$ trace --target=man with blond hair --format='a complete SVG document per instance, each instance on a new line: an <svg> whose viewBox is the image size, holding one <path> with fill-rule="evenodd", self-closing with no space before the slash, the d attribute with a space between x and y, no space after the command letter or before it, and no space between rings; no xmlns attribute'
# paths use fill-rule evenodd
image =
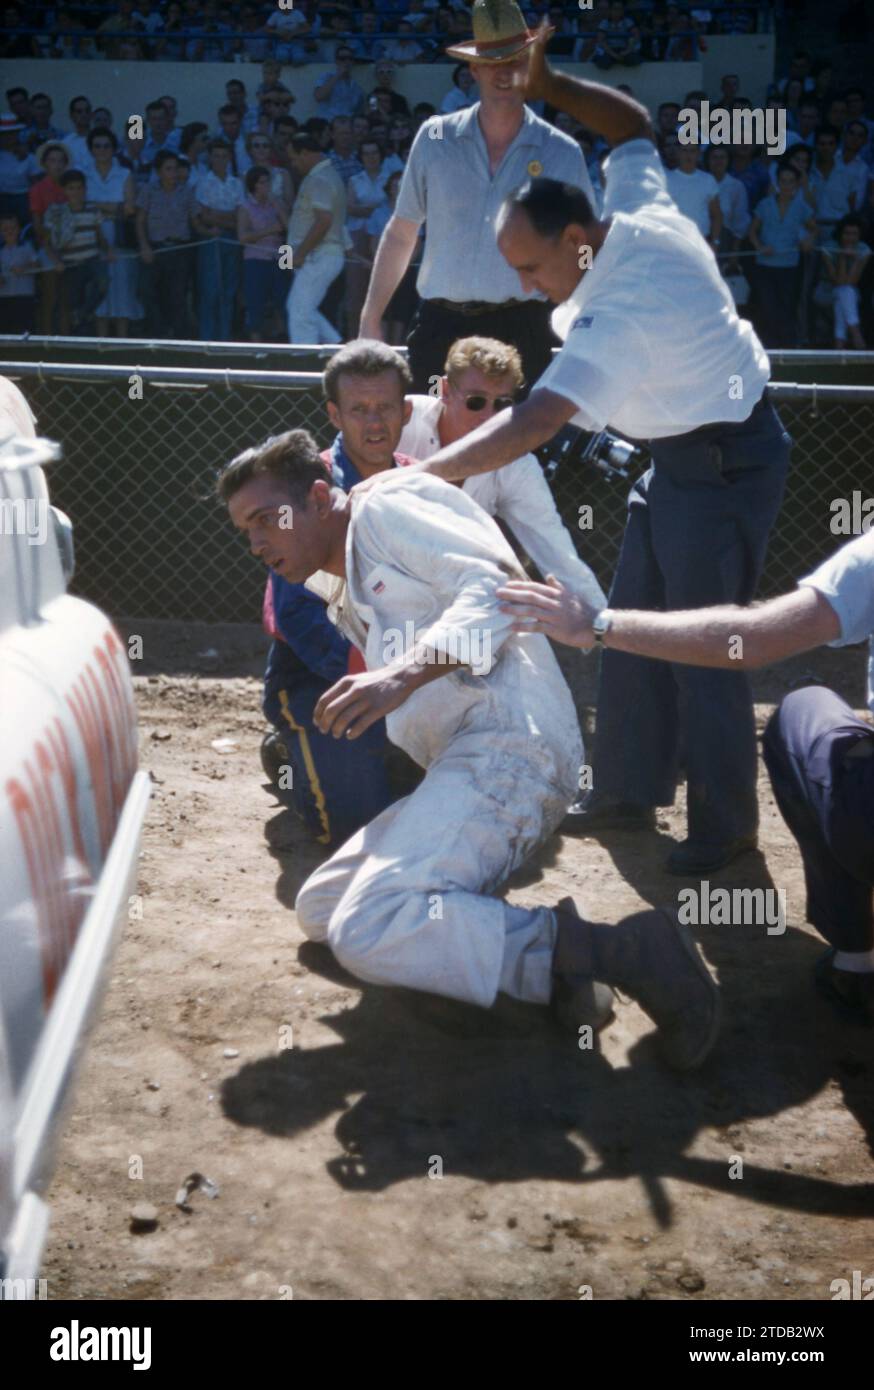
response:
<svg viewBox="0 0 874 1390"><path fill-rule="evenodd" d="M427 460L440 449L466 436L498 411L512 405L524 383L521 357L516 347L493 338L472 336L458 339L449 350L438 394L407 396L412 409L400 439L400 452L416 460ZM463 490L490 514L504 522L544 576L551 574L597 603L604 594L591 569L582 561L559 514L540 465L533 453L526 453L502 469L464 479Z"/></svg>

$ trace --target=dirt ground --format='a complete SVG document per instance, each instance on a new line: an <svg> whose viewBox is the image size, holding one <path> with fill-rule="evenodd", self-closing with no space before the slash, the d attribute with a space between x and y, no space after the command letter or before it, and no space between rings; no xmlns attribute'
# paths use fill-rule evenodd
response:
<svg viewBox="0 0 874 1390"><path fill-rule="evenodd" d="M155 778L141 861L142 915L127 926L64 1130L50 1197L54 1216L43 1270L52 1299L577 1299L588 1285L595 1299L829 1299L832 1279L874 1275L874 1035L839 1022L813 992L810 970L823 945L806 923L798 856L762 776L762 854L747 856L714 879L714 887L783 887L789 904L786 934L767 935L764 927L701 926L697 938L724 991L725 1023L716 1051L701 1072L682 1079L664 1070L651 1048L652 1024L633 1004L621 1004L597 1051L582 1051L537 1008L511 1004L486 1012L408 992L361 986L299 932L293 910L296 889L323 855L265 785L258 758L263 640L255 628L143 623L126 628L144 636L144 660L136 665L143 765ZM610 922L651 903L675 902L684 882L664 874L661 861L684 821L680 803L652 833L583 840L555 837L509 887L508 899L526 905L574 894L583 913ZM802 658L757 677L759 726L783 693L813 676L827 680L861 708L863 657L857 649ZM195 1192L187 1213L173 1205L181 1181L196 1170L219 1184L217 1199ZM592 703L592 669L572 652L566 662L582 709ZM156 1230L132 1234L129 1210L140 1201L159 1209ZM210 746L219 737L236 741L229 753Z"/></svg>

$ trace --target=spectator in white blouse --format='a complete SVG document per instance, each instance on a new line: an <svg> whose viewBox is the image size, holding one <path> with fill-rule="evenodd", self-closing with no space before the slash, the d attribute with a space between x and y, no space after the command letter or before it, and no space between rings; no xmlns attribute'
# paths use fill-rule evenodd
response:
<svg viewBox="0 0 874 1390"><path fill-rule="evenodd" d="M133 175L115 160L119 144L113 132L105 127L97 127L90 133L89 146L94 165L86 177L86 198L103 216L101 231L108 246L124 245L124 228L131 227L135 211L135 189ZM129 337L130 320L143 318L143 310L136 293L137 262L134 256L121 254L109 262L108 292L95 311L98 337L108 337L110 324L118 337Z"/></svg>
<svg viewBox="0 0 874 1390"><path fill-rule="evenodd" d="M231 335L235 297L240 277L240 251L236 236L237 210L245 196L241 180L230 173L231 151L226 141L214 138L209 145L210 171L198 183L195 193L199 218L211 240L197 250L197 288L199 337L205 341L228 341Z"/></svg>
<svg viewBox="0 0 874 1390"><path fill-rule="evenodd" d="M698 167L700 149L698 145L678 143L676 157L678 166L667 173L667 186L671 196L681 212L690 219L713 247L718 247L723 219L718 186L713 176Z"/></svg>
<svg viewBox="0 0 874 1390"><path fill-rule="evenodd" d="M477 87L472 71L467 64L461 63L454 68L452 76L453 86L443 99L440 106L440 112L444 114L450 114L474 104L477 99Z"/></svg>
<svg viewBox="0 0 874 1390"><path fill-rule="evenodd" d="M723 232L720 249L724 251L734 251L749 229L751 218L746 190L741 182L729 173L730 152L728 147L710 145L705 158L705 168L716 182L722 217Z"/></svg>

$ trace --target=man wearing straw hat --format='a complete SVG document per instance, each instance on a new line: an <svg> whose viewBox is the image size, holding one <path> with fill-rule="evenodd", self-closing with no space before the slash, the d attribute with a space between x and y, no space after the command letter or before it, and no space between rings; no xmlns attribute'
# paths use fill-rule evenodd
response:
<svg viewBox="0 0 874 1390"><path fill-rule="evenodd" d="M513 344L521 353L526 380L530 386L547 366L557 340L550 329L548 301L537 291L520 289L518 278L499 253L495 237L496 220L503 200L527 178L542 175L573 183L593 195L581 147L525 107L525 83L529 51L535 40L514 0L477 0L473 7L473 40L447 49L448 55L469 64L477 80L481 99L474 106L450 115L432 117L421 126L411 150L394 213L381 237L360 326L361 337L382 338L382 315L409 264L421 224L427 223L426 247L416 287L422 300L407 340L415 390L424 393L442 374L447 353L454 340L476 334Z"/></svg>
<svg viewBox="0 0 874 1390"><path fill-rule="evenodd" d="M499 248L525 290L542 289L557 306L552 322L565 343L526 401L503 411L417 467L452 482L498 468L543 443L570 421L592 431L610 427L647 445L654 462L630 492L626 531L610 596L610 608L686 610L722 603L750 603L762 571L769 533L781 505L791 443L768 397L769 360L750 325L739 318L710 246L669 197L647 110L623 93L549 69L543 52L550 30L542 26L531 52L526 91L571 115L610 144L603 215L599 218L580 186L535 176L508 197L496 225ZM656 807L673 804L682 757L686 769L688 834L666 861L670 872L693 876L714 872L757 846L756 749L754 713L748 681L741 670L708 670L607 649L602 658L590 796L561 827L582 834L653 828ZM604 636L599 614L594 635Z"/></svg>

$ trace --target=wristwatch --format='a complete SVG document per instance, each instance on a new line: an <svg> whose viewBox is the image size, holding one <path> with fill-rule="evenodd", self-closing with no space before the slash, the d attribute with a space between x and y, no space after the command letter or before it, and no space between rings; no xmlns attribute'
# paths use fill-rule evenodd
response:
<svg viewBox="0 0 874 1390"><path fill-rule="evenodd" d="M608 608L604 608L597 613L592 621L592 630L597 644L603 646L605 637L612 624L612 614Z"/></svg>

